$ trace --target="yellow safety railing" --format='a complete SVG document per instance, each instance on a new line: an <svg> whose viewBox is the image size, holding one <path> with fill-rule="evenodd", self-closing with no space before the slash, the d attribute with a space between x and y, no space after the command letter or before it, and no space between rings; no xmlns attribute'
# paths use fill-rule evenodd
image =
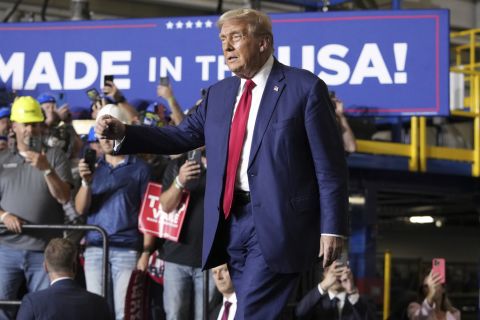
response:
<svg viewBox="0 0 480 320"><path fill-rule="evenodd" d="M391 291L390 293L391 287L391 252L387 250L384 255L384 282L383 315L383 320L385 320L389 318L390 314L390 297Z"/></svg>
<svg viewBox="0 0 480 320"><path fill-rule="evenodd" d="M357 140L357 152L364 153L387 155L400 156L404 156L409 158L409 171L418 171L418 159L419 155L418 144L419 139L418 136L418 118L414 116L410 120L411 124L410 137L410 143L408 144L391 142L386 142L366 140Z"/></svg>
<svg viewBox="0 0 480 320"><path fill-rule="evenodd" d="M447 147L431 146L427 145L427 122L425 117L411 117L410 136L410 144L387 142L381 142L366 140L357 140L357 152L366 153L399 156L409 157L409 170L414 171L427 172L427 159L433 159L468 162L472 164L471 174L475 177L480 177L480 61L476 60L475 50L480 47L480 29L474 29L459 32L452 32L450 35L451 39L462 38L466 38L468 43L459 45L454 47L456 65L451 67L451 71L464 74L465 83L464 87L467 94L464 99L464 109L451 111L452 117L460 117L472 119L473 135L473 149L451 148Z"/></svg>

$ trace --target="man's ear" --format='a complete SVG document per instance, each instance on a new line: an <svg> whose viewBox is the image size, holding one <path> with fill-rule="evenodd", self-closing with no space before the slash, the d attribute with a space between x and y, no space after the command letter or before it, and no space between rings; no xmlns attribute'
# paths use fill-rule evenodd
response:
<svg viewBox="0 0 480 320"><path fill-rule="evenodd" d="M48 267L46 261L43 262L43 267L46 273L48 274L49 272Z"/></svg>
<svg viewBox="0 0 480 320"><path fill-rule="evenodd" d="M262 52L262 53L266 51L267 47L269 42L268 43L268 38L266 37L264 37L260 39L259 44L259 51Z"/></svg>

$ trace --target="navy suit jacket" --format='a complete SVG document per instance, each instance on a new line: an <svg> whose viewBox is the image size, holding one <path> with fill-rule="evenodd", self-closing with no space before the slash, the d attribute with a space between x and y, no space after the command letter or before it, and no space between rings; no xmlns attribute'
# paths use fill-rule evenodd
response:
<svg viewBox="0 0 480 320"><path fill-rule="evenodd" d="M266 262L273 271L284 273L300 272L309 268L319 252L320 233L347 235L347 168L339 129L325 83L312 73L283 65L275 61L265 87L255 125L248 168L248 175L252 207L258 241ZM240 81L239 77L229 77L211 86L199 108L176 127L155 128L127 125L125 138L120 146L119 153L152 153L177 154L205 145L208 164L204 211L203 267L210 268L226 262L226 240L222 204L222 196L226 167L230 126Z"/></svg>
<svg viewBox="0 0 480 320"><path fill-rule="evenodd" d="M94 319L102 320L111 318L106 300L100 296L89 292L82 288L73 280L65 279L55 283L49 288L28 294L24 296L21 306L17 315L17 320L28 320L33 319L40 320L42 319L47 320L66 320L77 320Z"/></svg>
<svg viewBox="0 0 480 320"><path fill-rule="evenodd" d="M345 303L342 310L342 314L341 319L338 315L338 310L336 306L334 307L328 294L321 295L317 287L316 287L306 294L298 304L296 308L296 316L300 319L309 319L352 320L374 320L375 318L369 307L368 303L361 295L358 300L353 306L346 297Z"/></svg>

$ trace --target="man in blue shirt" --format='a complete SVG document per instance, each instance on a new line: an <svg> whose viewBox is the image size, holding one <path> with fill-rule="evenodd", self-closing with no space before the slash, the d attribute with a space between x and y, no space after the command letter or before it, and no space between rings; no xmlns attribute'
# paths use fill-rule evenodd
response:
<svg viewBox="0 0 480 320"><path fill-rule="evenodd" d="M145 266L136 266L148 260L140 257L150 253L151 248L143 248L142 237L138 230L138 215L143 197L150 175L150 169L146 163L134 156L119 156L113 155L113 140L100 139L100 145L105 156L99 159L93 173L83 158L79 162L79 172L82 179L82 185L74 200L78 214L87 214L87 223L99 226L106 230L110 246L110 251L108 260L113 293L113 302L116 319L123 319L126 293L131 272L137 268L145 270ZM86 237L87 241L87 248L85 254L85 270L87 289L92 292L100 294L102 286L101 271L99 267L103 254L102 247L102 238L98 232L88 232ZM100 109L99 116L109 114L128 123L128 118L118 106L108 105Z"/></svg>

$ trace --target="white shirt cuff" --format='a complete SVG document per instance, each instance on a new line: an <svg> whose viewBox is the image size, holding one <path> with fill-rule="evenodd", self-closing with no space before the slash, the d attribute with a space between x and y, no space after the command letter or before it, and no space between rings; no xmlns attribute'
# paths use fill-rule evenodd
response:
<svg viewBox="0 0 480 320"><path fill-rule="evenodd" d="M325 233L321 233L322 236L330 236L339 237L343 239L347 239L347 237L342 235L333 234Z"/></svg>
<svg viewBox="0 0 480 320"><path fill-rule="evenodd" d="M322 296L326 293L321 287L319 283L318 286L317 286L320 293L321 296L322 294Z"/></svg>
<svg viewBox="0 0 480 320"><path fill-rule="evenodd" d="M348 298L351 304L353 305L357 303L359 299L360 296L358 292L350 295L348 295Z"/></svg>
<svg viewBox="0 0 480 320"><path fill-rule="evenodd" d="M114 146L113 148L115 152L118 152L119 148L120 150L121 145L125 139L125 135L121 140L114 140Z"/></svg>

